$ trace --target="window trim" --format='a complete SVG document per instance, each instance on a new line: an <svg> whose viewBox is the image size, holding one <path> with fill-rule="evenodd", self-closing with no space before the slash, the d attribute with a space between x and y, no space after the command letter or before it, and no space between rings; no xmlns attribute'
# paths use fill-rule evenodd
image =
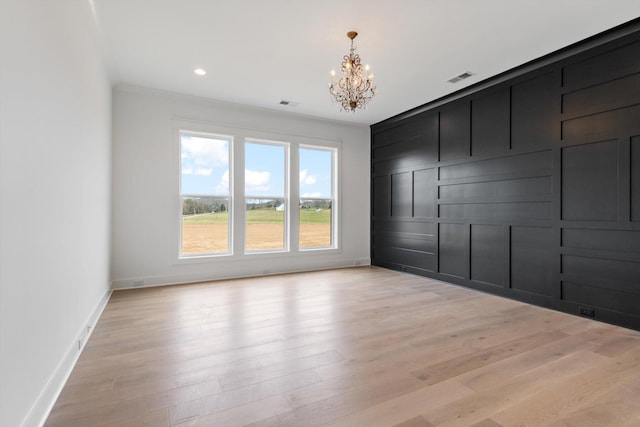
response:
<svg viewBox="0 0 640 427"><path fill-rule="evenodd" d="M225 197L229 200L227 209L228 213L227 234L227 250L224 252L206 252L191 254L186 254L182 252L183 242L183 229L182 224L178 221L178 238L177 242L178 250L178 259L187 259L207 257L225 257L234 254L233 235L234 226L233 223L235 216L233 208L234 199L233 188L233 182L230 178L228 195L224 196L218 195L201 195L204 197ZM187 135L212 139L216 137L228 141L228 173L230 177L234 172L233 155L235 143L235 139L233 135L226 135L219 132L214 133L198 130L198 131L183 129L178 129L177 137L178 141L178 186L179 214L182 218L183 203L182 182L182 136Z"/></svg>
<svg viewBox="0 0 640 427"><path fill-rule="evenodd" d="M332 219L331 237L332 245L323 247L300 247L299 240L297 247L300 252L327 250L338 249L338 236L340 235L338 231L339 225L338 216L341 212L338 200L339 195L338 190L339 185L338 180L338 162L340 158L338 147L324 147L315 145L299 144L297 148L299 154L300 148L305 149L321 151L329 151L331 154L331 182L332 198L326 198L321 197L313 198L308 198L315 200L328 200L332 201L331 221ZM298 204L303 199L298 188L297 195ZM297 172L299 175L300 167L298 163ZM298 228L300 223L297 218ZM297 232L299 239L299 228Z"/></svg>
<svg viewBox="0 0 640 427"><path fill-rule="evenodd" d="M264 129L233 126L176 117L173 121L173 141L175 145L172 169L177 172L179 178L172 180L173 194L180 194L181 159L180 154L180 132L227 136L232 137L233 147L230 152L230 206L233 213L230 219L230 253L222 254L198 254L185 257L180 255L181 235L181 225L179 221L174 220L173 239L175 243L172 258L172 265L199 263L211 263L245 261L255 258L260 260L291 258L312 259L319 256L329 256L342 253L342 237L340 228L342 224L342 196L341 192L342 164L342 140L330 139L291 134ZM289 226L284 230L290 234L288 239L289 245L288 251L244 252L245 215L243 206L245 202L244 191L244 141L270 141L289 144L289 166L287 171L289 186ZM294 199L299 203L299 176L298 147L305 147L335 150L333 174L332 178L334 189L335 221L333 233L334 247L308 248L298 248L299 226L298 209L291 209ZM182 204L177 202L179 197L172 197L176 201L175 214L181 214Z"/></svg>
<svg viewBox="0 0 640 427"><path fill-rule="evenodd" d="M291 210L291 190L290 186L291 176L291 143L283 141L279 141L251 138L244 138L243 144L244 146L244 159L242 171L246 174L246 144L264 145L284 148L284 196L264 195L246 195L246 180L243 187L244 211L243 221L245 226L244 229L244 243L242 253L247 254L274 253L283 253L290 252L292 246L290 242L290 234L291 220L290 216ZM263 250L248 250L247 245L247 214L246 203L249 198L254 199L284 199L285 210L284 214L283 231L283 247Z"/></svg>

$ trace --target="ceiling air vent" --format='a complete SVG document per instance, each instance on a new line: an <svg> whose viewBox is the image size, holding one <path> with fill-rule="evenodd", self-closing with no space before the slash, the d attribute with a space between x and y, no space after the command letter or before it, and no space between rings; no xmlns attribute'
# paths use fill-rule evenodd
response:
<svg viewBox="0 0 640 427"><path fill-rule="evenodd" d="M299 105L299 102L290 101L286 100L282 100L278 103L283 106L296 107Z"/></svg>
<svg viewBox="0 0 640 427"><path fill-rule="evenodd" d="M466 72L465 72L454 77L448 80L447 81L451 83L456 83L460 81L468 78L472 76L474 74L466 70Z"/></svg>

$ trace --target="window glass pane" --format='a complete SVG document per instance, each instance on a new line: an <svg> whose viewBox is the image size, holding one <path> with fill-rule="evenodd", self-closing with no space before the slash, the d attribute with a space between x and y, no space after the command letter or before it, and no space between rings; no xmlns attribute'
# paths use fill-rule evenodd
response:
<svg viewBox="0 0 640 427"><path fill-rule="evenodd" d="M183 133L180 138L181 146L181 177L182 231L181 254L188 255L229 252L229 210L231 206L229 188L229 156L230 138L198 135Z"/></svg>
<svg viewBox="0 0 640 427"><path fill-rule="evenodd" d="M190 254L213 253L227 253L229 248L229 199L225 198L183 196L182 245L182 253L186 255Z"/></svg>
<svg viewBox="0 0 640 427"><path fill-rule="evenodd" d="M283 199L247 199L246 210L246 251L263 251L284 249L285 204Z"/></svg>
<svg viewBox="0 0 640 427"><path fill-rule="evenodd" d="M264 195L269 196L279 196L284 197L285 193L285 146L281 145L277 145L256 143L245 143L245 194L247 197Z"/></svg>
<svg viewBox="0 0 640 427"><path fill-rule="evenodd" d="M332 189L332 158L333 152L329 150L313 149L301 147L299 151L300 165L299 180L300 178L300 197L305 198L333 198Z"/></svg>
<svg viewBox="0 0 640 427"><path fill-rule="evenodd" d="M285 172L286 156L286 147L282 145L247 142L245 146L245 185L246 207L246 220L245 243L246 251L258 251L281 250L285 249L285 230L287 201L285 196L286 188L286 176Z"/></svg>
<svg viewBox="0 0 640 427"><path fill-rule="evenodd" d="M300 183L299 242L300 248L308 248L329 247L333 245L332 239L333 233L333 216L332 212L333 202L333 151L328 150L305 148L301 147L299 151L300 166L299 177Z"/></svg>
<svg viewBox="0 0 640 427"><path fill-rule="evenodd" d="M220 195L229 196L229 139L214 137L207 137L181 134L181 194Z"/></svg>
<svg viewBox="0 0 640 427"><path fill-rule="evenodd" d="M307 248L328 247L332 246L332 212L331 208L332 202L329 200L301 199L299 216L300 220L299 235L299 244L301 248Z"/></svg>

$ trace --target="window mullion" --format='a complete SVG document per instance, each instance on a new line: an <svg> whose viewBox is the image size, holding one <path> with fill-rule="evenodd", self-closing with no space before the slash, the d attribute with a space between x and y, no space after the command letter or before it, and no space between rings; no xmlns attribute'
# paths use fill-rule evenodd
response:
<svg viewBox="0 0 640 427"><path fill-rule="evenodd" d="M289 167L289 191L288 195L289 205L289 234L290 252L299 252L299 224L300 202L299 192L300 188L299 181L299 146L296 144L291 144L290 148Z"/></svg>
<svg viewBox="0 0 640 427"><path fill-rule="evenodd" d="M233 250L233 254L238 255L246 253L245 244L245 223L246 213L245 190L245 152L244 148L245 144L245 137L238 137L237 142L234 146L233 165L233 181L232 193L234 196L233 202L234 206L233 213L233 228L232 232Z"/></svg>

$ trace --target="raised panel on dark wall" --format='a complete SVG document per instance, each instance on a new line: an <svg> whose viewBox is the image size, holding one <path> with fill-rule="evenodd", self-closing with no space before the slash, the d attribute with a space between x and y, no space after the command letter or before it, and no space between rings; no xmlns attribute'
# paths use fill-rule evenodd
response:
<svg viewBox="0 0 640 427"><path fill-rule="evenodd" d="M640 305L637 304L637 295L631 294L627 292L612 290L603 293L602 288L582 283L563 281L561 285L562 297L563 300L592 307L601 308L640 317Z"/></svg>
<svg viewBox="0 0 640 427"><path fill-rule="evenodd" d="M575 314L584 306L594 309L594 318L640 330L640 17L621 28L578 45L474 85L371 126L372 138L372 264L427 276Z"/></svg>
<svg viewBox="0 0 640 427"><path fill-rule="evenodd" d="M611 221L617 220L618 196L618 141L606 141L562 148L562 219L567 220Z"/></svg>
<svg viewBox="0 0 640 427"><path fill-rule="evenodd" d="M430 112L430 113L417 115L410 120L374 136L374 142L372 146L372 172L376 174L385 174L400 169L405 169L438 162L438 145L439 117L438 112Z"/></svg>
<svg viewBox="0 0 640 427"><path fill-rule="evenodd" d="M439 273L462 278L467 278L467 243L466 230L467 226L463 224L445 224L441 223L439 226L439 240L438 244L439 258Z"/></svg>
<svg viewBox="0 0 640 427"><path fill-rule="evenodd" d="M398 173L391 175L391 217L412 217L412 172L405 172L403 173Z"/></svg>
<svg viewBox="0 0 640 427"><path fill-rule="evenodd" d="M616 230L585 229L562 228L562 247L569 248L603 251L628 255L632 254L636 256L640 255L640 231Z"/></svg>
<svg viewBox="0 0 640 427"><path fill-rule="evenodd" d="M552 265L551 260L551 228L512 226L510 235L511 246L511 287L519 291L547 296L551 296L553 292L553 284L551 278Z"/></svg>
<svg viewBox="0 0 640 427"><path fill-rule="evenodd" d="M395 169L404 168L408 168L417 165L433 162L433 155L429 156L424 145L425 140L423 135L415 135L405 140L378 148L373 151L374 161L380 165L377 172L384 173Z"/></svg>
<svg viewBox="0 0 640 427"><path fill-rule="evenodd" d="M469 100L461 99L450 103L442 107L440 111L440 160L444 161L458 159L470 156L470 105Z"/></svg>
<svg viewBox="0 0 640 427"><path fill-rule="evenodd" d="M377 248L384 248L393 247L433 254L435 251L435 245L433 236L425 235L419 235L403 233L393 233L377 232L375 235L375 243Z"/></svg>
<svg viewBox="0 0 640 427"><path fill-rule="evenodd" d="M435 237L434 233L435 223L388 220L386 221L374 221L372 238L373 250L373 262L378 265L413 268L422 271L435 271Z"/></svg>
<svg viewBox="0 0 640 427"><path fill-rule="evenodd" d="M400 141L396 143L386 145L374 150L374 159L383 159L387 160L392 159L398 159L399 162L410 160L419 162L421 153L420 139L418 135L416 135ZM402 162L397 166L402 167Z"/></svg>
<svg viewBox="0 0 640 427"><path fill-rule="evenodd" d="M471 123L472 134L471 139L471 152L473 156L493 154L505 152L509 150L510 142L510 88L506 85L497 90L493 90L476 98L472 98L471 111L472 116Z"/></svg>
<svg viewBox="0 0 640 427"><path fill-rule="evenodd" d="M435 199L437 186L437 177L435 168L418 170L413 172L413 189L414 217L423 218L432 218L435 216L436 208L436 203Z"/></svg>
<svg viewBox="0 0 640 427"><path fill-rule="evenodd" d="M434 271L435 261L433 255L430 256L421 252L418 252L401 248L387 247L381 247L375 249L377 257L383 262L389 264L394 264L402 266L407 266L417 268L423 270Z"/></svg>
<svg viewBox="0 0 640 427"><path fill-rule="evenodd" d="M430 111L419 115L414 118L421 130L419 143L421 148L422 156L421 158L424 159L424 163L434 163L438 161L439 124L439 113L436 111Z"/></svg>
<svg viewBox="0 0 640 427"><path fill-rule="evenodd" d="M592 86L563 95L562 102L562 112L571 116L583 116L591 114L598 113L640 103L640 74L635 74L612 81L608 81L595 86Z"/></svg>
<svg viewBox="0 0 640 427"><path fill-rule="evenodd" d="M375 232L400 233L404 233L414 235L427 235L431 236L435 235L435 227L434 223L430 222L404 221L390 221L380 220L382 221L375 220L373 223Z"/></svg>
<svg viewBox="0 0 640 427"><path fill-rule="evenodd" d="M439 186L440 200L446 202L448 201L459 200L495 202L507 199L514 199L521 202L523 199L538 198L551 195L551 176L540 176L491 181L475 182L456 184L448 184Z"/></svg>
<svg viewBox="0 0 640 427"><path fill-rule="evenodd" d="M471 255L471 267L470 280L501 286L504 284L505 256L504 226L488 225L480 225L472 224L471 227L470 251Z"/></svg>
<svg viewBox="0 0 640 427"><path fill-rule="evenodd" d="M373 195L373 214L374 218L379 219L389 217L391 212L390 205L390 177L385 175L386 176L374 177L372 181Z"/></svg>
<svg viewBox="0 0 640 427"><path fill-rule="evenodd" d="M473 161L440 167L440 180L446 180L468 178L496 175L513 174L520 174L532 172L537 173L537 172L550 173L552 165L552 154L551 150L545 150L532 153L504 157L500 157L483 160Z"/></svg>
<svg viewBox="0 0 640 427"><path fill-rule="evenodd" d="M640 136L635 136L631 138L631 163L630 167L631 179L631 221L640 221Z"/></svg>
<svg viewBox="0 0 640 427"><path fill-rule="evenodd" d="M573 63L563 68L563 86L571 88L584 87L599 83L605 81L610 81L626 75L640 72L640 42L635 42L631 43Z"/></svg>
<svg viewBox="0 0 640 427"><path fill-rule="evenodd" d="M531 150L550 145L553 137L554 85L554 73L546 73L512 86L512 98L511 105L512 127L511 148L515 150Z"/></svg>
<svg viewBox="0 0 640 427"><path fill-rule="evenodd" d="M631 294L640 295L640 284L637 279L640 277L640 262L625 261L609 259L597 257L589 257L573 255L562 255L562 270L563 274L568 280L577 281L601 288L604 294L609 291L626 292Z"/></svg>
<svg viewBox="0 0 640 427"><path fill-rule="evenodd" d="M566 141L575 141L579 142L598 141L615 138L621 132L633 134L640 132L640 104L626 107L578 118L566 120L562 122L562 139Z"/></svg>
<svg viewBox="0 0 640 427"><path fill-rule="evenodd" d="M551 220L552 212L551 202L543 201L538 202L498 203L470 203L440 204L439 209L440 218L451 220L452 219L483 220L515 221L532 220Z"/></svg>

